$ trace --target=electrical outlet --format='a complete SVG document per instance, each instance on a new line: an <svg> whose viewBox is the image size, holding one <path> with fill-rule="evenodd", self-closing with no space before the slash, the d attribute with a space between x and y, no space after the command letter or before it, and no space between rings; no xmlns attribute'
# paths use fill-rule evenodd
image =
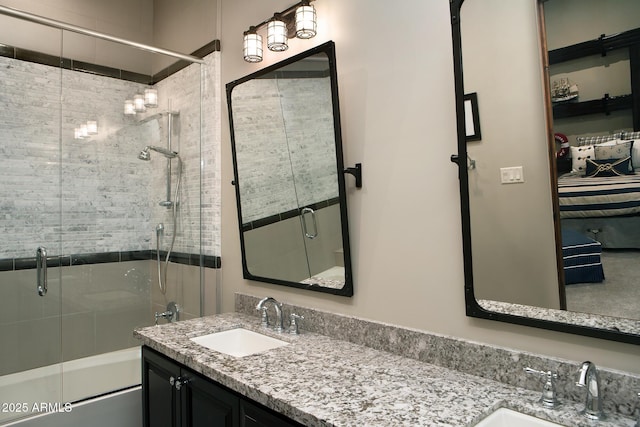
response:
<svg viewBox="0 0 640 427"><path fill-rule="evenodd" d="M501 184L524 183L523 166L517 166L515 167L506 167L500 169L501 179Z"/></svg>

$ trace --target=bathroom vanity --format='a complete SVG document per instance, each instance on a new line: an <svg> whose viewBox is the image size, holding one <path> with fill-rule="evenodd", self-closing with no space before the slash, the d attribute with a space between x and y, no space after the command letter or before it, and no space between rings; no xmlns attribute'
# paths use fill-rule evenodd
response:
<svg viewBox="0 0 640 427"><path fill-rule="evenodd" d="M294 427L300 425L254 402L150 348L145 346L142 353L143 397L143 425L156 427L173 426L271 426Z"/></svg>
<svg viewBox="0 0 640 427"><path fill-rule="evenodd" d="M488 372L504 372L472 344L466 349L461 341L452 347L439 341L442 337L341 316L341 326L336 328L316 312L295 308L305 318L300 335L278 334L262 327L255 311L255 299L245 303L246 312L236 304L239 312L223 314L137 330L134 334L142 342L144 351L144 387L145 425L159 426L176 418L176 425L198 425L199 420L220 420L220 425L391 426L473 426L500 408L508 408L567 426L580 426L589 424L579 413L583 403L566 399L558 409L544 409L539 402L543 384L534 378L530 389L480 377ZM244 357L235 357L211 350L193 342L191 338L238 328L243 328L286 341L287 345ZM634 426L631 418L609 411L607 420L598 423L599 427ZM365 323L376 328L365 331L369 337L375 337L382 343L379 349L355 343ZM539 369L557 369L559 364L540 366L543 362L531 355L520 355L520 361ZM311 322L321 323L333 331L332 336L309 331ZM416 359L437 349L442 360L429 363ZM472 354L476 358L477 375L461 372L470 367L465 358ZM635 388L640 378L633 376L625 379L626 385ZM461 366L459 370L438 366L445 360ZM572 374L559 376L562 384L576 382ZM401 356L402 351L415 353ZM630 391L634 404L637 397Z"/></svg>

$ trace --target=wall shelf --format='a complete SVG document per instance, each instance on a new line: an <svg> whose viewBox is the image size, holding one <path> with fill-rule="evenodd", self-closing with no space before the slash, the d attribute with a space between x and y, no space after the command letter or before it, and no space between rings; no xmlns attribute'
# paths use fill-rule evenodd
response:
<svg viewBox="0 0 640 427"><path fill-rule="evenodd" d="M553 105L553 115L554 119L573 117L592 114L602 114L609 115L611 112L616 111L631 109L633 108L633 97L631 94L613 97L605 94L604 98L580 102L561 103Z"/></svg>
<svg viewBox="0 0 640 427"><path fill-rule="evenodd" d="M619 49L628 49L629 55L632 94L611 97L607 93L600 99L574 103L557 104L553 106L553 118L557 119L594 114L604 114L609 115L611 112L632 109L633 125L634 131L640 131L640 28L630 30L610 35L602 34L599 38L552 50L548 52L549 64L553 65L572 60L594 55L606 56L608 52Z"/></svg>

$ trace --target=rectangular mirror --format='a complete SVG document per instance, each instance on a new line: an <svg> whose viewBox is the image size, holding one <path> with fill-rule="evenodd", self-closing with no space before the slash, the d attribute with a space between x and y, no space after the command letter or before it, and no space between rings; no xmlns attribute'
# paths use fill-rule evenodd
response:
<svg viewBox="0 0 640 427"><path fill-rule="evenodd" d="M640 303L635 265L640 254L637 230L638 213L615 211L608 205L585 210L588 189L622 177L593 177L577 170L582 138L589 137L584 147L606 141L600 148L608 162L618 155L612 150L627 146L626 157L632 157L629 147L640 126L640 104L631 102L640 92L640 34L636 18L640 3L629 0L529 0L512 3L504 0L457 0L451 2L458 123L458 155L462 215L467 315L631 343L640 344ZM477 92L482 139L470 142L465 133L464 95ZM638 204L637 191L626 191L621 204ZM519 167L521 180L515 183L502 173ZM625 181L637 181L638 172L629 167L623 171ZM569 193L576 203L568 207L562 199ZM460 159L473 159L473 169Z"/></svg>
<svg viewBox="0 0 640 427"><path fill-rule="evenodd" d="M227 91L237 204L244 278L347 296L353 295L345 187L335 61L335 47L332 41L319 46L228 84Z"/></svg>

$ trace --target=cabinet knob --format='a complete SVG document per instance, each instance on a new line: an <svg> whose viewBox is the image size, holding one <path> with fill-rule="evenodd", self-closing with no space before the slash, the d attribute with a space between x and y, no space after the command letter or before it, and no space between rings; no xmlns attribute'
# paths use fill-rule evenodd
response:
<svg viewBox="0 0 640 427"><path fill-rule="evenodd" d="M182 386L186 385L189 381L189 379L187 378L183 378L179 377L175 382L175 387L177 391L181 390Z"/></svg>
<svg viewBox="0 0 640 427"><path fill-rule="evenodd" d="M174 386L175 382L175 379L172 375L169 379L169 382L171 386Z"/></svg>

